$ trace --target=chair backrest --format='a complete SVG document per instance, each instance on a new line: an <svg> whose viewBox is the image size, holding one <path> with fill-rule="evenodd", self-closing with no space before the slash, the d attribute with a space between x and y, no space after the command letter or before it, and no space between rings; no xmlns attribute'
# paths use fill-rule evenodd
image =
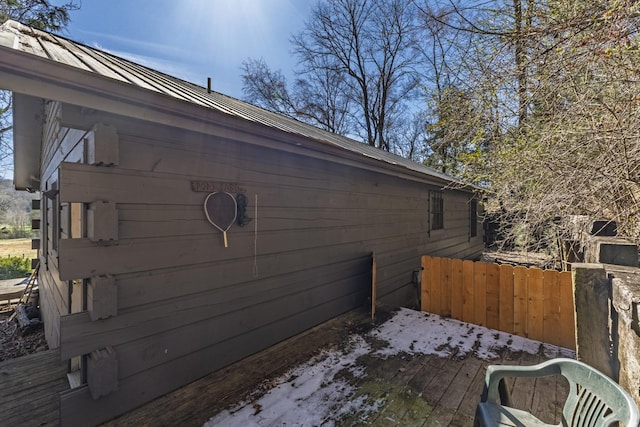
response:
<svg viewBox="0 0 640 427"><path fill-rule="evenodd" d="M563 410L564 419L562 425L569 427L603 427L608 426L615 422L623 422L626 427L638 426L640 416L637 406L628 393L615 382L608 377L586 364L572 359L556 359L560 372L568 381L570 385L569 395Z"/></svg>

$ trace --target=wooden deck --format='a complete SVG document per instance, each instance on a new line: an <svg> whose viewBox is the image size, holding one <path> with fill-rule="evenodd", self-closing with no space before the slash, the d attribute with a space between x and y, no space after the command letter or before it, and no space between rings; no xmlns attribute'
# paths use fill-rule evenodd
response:
<svg viewBox="0 0 640 427"><path fill-rule="evenodd" d="M0 425L17 426L59 426L59 393L69 388L66 375L67 369L67 364L60 361L60 356L58 350L49 350L0 362Z"/></svg>
<svg viewBox="0 0 640 427"><path fill-rule="evenodd" d="M383 360L375 357L365 357L362 361L366 364L367 376L357 381L359 389L383 402L378 411L366 421L366 425L381 426L471 426L476 405L479 400L486 368L491 363L530 365L545 360L552 355L517 353L505 350L499 360L489 362L470 357L462 359L420 355L416 356L401 355ZM111 426L136 425L163 425L200 426L218 412L241 400L261 382L281 374L291 367L306 361L323 347L341 342L350 333L366 331L370 324L364 312L351 312L201 379L107 423ZM19 358L0 362L0 425L51 426L59 425L59 392L68 389L65 363L60 361L57 350L50 350ZM557 402L563 401L569 385L562 378L547 378L543 380L521 379L509 384L514 391L512 397L515 406L529 410L548 423L558 422ZM344 425L365 425L358 421L346 419Z"/></svg>
<svg viewBox="0 0 640 427"><path fill-rule="evenodd" d="M481 395L486 367L491 363L529 365L537 363L555 355L515 353L505 349L499 360L488 362L470 356L464 359L401 355L383 360L371 357L365 360L367 376L357 385L371 395L381 397L384 404L364 425L384 426L472 426L475 409ZM349 333L365 331L369 323L363 312L351 312L210 375L109 422L108 426L141 425L163 425L200 426L216 413L241 400L263 380L277 376L290 367L305 361L322 347L341 342ZM568 385L564 379L551 377L543 380L521 379L509 384L514 391L512 398L514 406L529 410L546 422L558 423L557 402L562 402L568 391ZM346 420L344 425L363 425L359 420Z"/></svg>

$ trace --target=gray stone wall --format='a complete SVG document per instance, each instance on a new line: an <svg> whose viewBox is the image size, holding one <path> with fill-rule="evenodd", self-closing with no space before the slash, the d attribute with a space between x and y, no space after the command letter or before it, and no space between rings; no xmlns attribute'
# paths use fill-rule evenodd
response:
<svg viewBox="0 0 640 427"><path fill-rule="evenodd" d="M640 405L640 328L638 323L640 306L640 275L635 268L636 272L612 272L614 277L612 281L613 307L612 317L614 325L617 323L615 330L617 334L613 336L613 349L615 360L619 364L618 383L631 394L639 407Z"/></svg>

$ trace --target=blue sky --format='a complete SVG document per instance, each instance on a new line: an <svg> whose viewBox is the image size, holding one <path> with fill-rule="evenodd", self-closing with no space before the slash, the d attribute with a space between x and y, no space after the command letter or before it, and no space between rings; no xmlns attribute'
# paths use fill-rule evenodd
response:
<svg viewBox="0 0 640 427"><path fill-rule="evenodd" d="M217 91L238 98L242 97L241 63L248 58L263 58L273 70L282 70L290 82L296 64L289 41L291 35L302 30L304 23L308 18L315 0L82 0L82 8L71 13L71 22L63 36L97 48L206 87L207 77L212 77L212 88Z"/></svg>

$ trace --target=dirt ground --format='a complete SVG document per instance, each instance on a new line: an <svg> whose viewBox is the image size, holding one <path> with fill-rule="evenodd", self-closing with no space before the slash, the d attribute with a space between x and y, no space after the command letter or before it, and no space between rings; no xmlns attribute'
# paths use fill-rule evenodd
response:
<svg viewBox="0 0 640 427"><path fill-rule="evenodd" d="M44 331L42 327L36 331L28 335L22 336L15 321L8 322L8 320L13 311L11 307L4 306L0 308L0 361L31 354L39 351L43 351L48 349L44 335Z"/></svg>
<svg viewBox="0 0 640 427"><path fill-rule="evenodd" d="M25 336L21 336L15 321L7 321L13 312L13 306L7 305L0 305L0 361L22 356L40 351L46 350L47 347L42 327L35 332ZM15 256L21 256L34 259L37 255L37 251L32 249L32 240L28 239L4 239L0 240L0 257Z"/></svg>

